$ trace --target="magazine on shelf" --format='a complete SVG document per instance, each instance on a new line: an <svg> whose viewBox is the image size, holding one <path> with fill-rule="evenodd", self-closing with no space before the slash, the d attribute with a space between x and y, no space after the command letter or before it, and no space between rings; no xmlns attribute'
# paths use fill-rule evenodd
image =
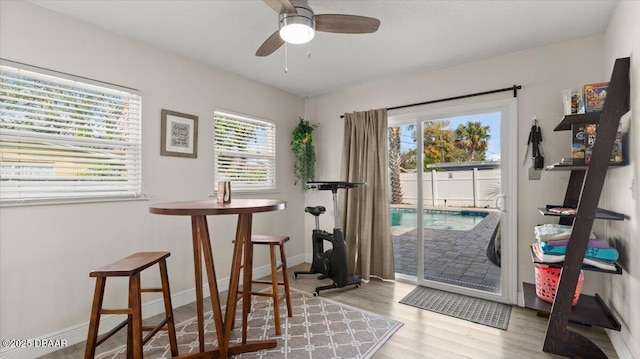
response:
<svg viewBox="0 0 640 359"><path fill-rule="evenodd" d="M565 215L574 215L576 214L576 210L575 208L563 207L551 207L553 208L548 208L548 211L554 213Z"/></svg>

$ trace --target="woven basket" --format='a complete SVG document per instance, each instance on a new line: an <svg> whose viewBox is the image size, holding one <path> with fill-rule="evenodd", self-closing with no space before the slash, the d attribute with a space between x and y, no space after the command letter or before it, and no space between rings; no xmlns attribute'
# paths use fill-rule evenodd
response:
<svg viewBox="0 0 640 359"><path fill-rule="evenodd" d="M545 267L535 263L535 281L536 293L539 298L552 304L556 293L561 269L557 268ZM576 305L578 301L584 279L584 275L581 270L572 303L572 307Z"/></svg>

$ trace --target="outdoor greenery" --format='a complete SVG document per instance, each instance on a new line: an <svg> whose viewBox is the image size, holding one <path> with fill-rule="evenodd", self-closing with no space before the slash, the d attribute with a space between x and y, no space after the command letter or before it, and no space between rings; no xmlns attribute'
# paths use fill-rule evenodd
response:
<svg viewBox="0 0 640 359"><path fill-rule="evenodd" d="M401 130L400 126L395 126L393 127L389 127L389 158L390 180L390 184L392 189L391 193L392 197L390 202L396 204L402 203L403 197L403 193L400 180L401 165L402 161L401 154Z"/></svg>
<svg viewBox="0 0 640 359"><path fill-rule="evenodd" d="M446 120L428 121L423 127L423 169L426 169L428 164L455 162L485 161L488 145L490 126L484 126L478 121L470 121L466 124L461 124L454 130L449 127L450 122ZM417 166L415 149L402 152L401 145L401 126L389 127L389 160L391 191L391 204L402 204L403 196L400 180L400 173L404 170L415 170ZM406 128L411 130L413 142L417 142L415 126L410 125Z"/></svg>
<svg viewBox="0 0 640 359"><path fill-rule="evenodd" d="M456 130L457 139L455 143L456 147L463 149L465 151L466 157L465 161L483 161L486 157L486 151L488 148L488 140L490 139L489 130L489 126L482 126L482 123L478 121L471 121L464 125L460 124Z"/></svg>
<svg viewBox="0 0 640 359"><path fill-rule="evenodd" d="M90 181L102 177L113 180L122 180L128 176L128 169L125 163L128 149L123 135L127 130L121 119L123 108L129 108L129 100L125 97L106 94L94 91L37 79L26 79L19 75L3 72L3 78L0 82L0 94L3 98L0 110L3 119L0 125L0 130L14 133L23 132L22 137L10 138L5 141L3 161L5 168L17 173L48 170L48 174L77 181ZM84 144L77 138L87 138ZM16 155L21 151L23 155Z"/></svg>
<svg viewBox="0 0 640 359"><path fill-rule="evenodd" d="M264 183L269 181L270 158L269 153L269 131L267 125L255 122L236 119L216 112L214 119L216 162L216 168L218 180L222 179L238 183L249 184Z"/></svg>
<svg viewBox="0 0 640 359"><path fill-rule="evenodd" d="M315 148L313 144L313 131L317 128L317 124L312 124L308 121L301 118L299 122L292 132L292 139L291 144L295 159L294 166L295 185L300 185L301 191L306 191L308 188L306 182L314 179L315 175L315 164L316 160L315 153Z"/></svg>

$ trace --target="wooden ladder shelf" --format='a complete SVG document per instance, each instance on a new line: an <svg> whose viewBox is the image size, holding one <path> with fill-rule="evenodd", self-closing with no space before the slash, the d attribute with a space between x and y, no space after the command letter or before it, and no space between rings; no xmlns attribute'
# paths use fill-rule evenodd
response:
<svg viewBox="0 0 640 359"><path fill-rule="evenodd" d="M572 300L583 263L584 256L604 182L621 116L629 111L630 80L629 76L630 58L622 58L616 60L599 124L596 141L593 148L591 159L586 170L577 170L572 172L566 195L565 202L578 204L575 218L561 218L561 225L574 223L557 291L550 315L543 348L545 352L553 353L567 357L592 358L606 358L605 353L587 338L568 329L567 326L572 308Z"/></svg>

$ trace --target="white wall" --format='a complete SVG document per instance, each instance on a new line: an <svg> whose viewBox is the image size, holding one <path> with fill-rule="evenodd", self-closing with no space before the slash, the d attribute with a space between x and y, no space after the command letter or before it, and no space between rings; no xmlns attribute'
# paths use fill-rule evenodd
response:
<svg viewBox="0 0 640 359"><path fill-rule="evenodd" d="M312 98L309 102L312 116L311 121L320 123L316 140L319 152L317 175L319 179L339 179L343 131L343 121L339 116L346 112L357 111L408 104L507 87L517 83L523 87L518 96L518 163L524 159L530 125L535 114L542 128L547 163L558 162L560 158L569 156L571 136L569 132L552 132L554 128L563 116L562 89L579 87L587 83L603 81L607 79L602 73L603 35L597 35L465 64L436 71L409 75L388 80L373 82L363 86ZM518 206L517 210L518 236L518 283L525 281L534 283L534 272L530 257L528 246L534 241L532 233L534 225L541 223L557 223L557 218L540 216L536 208L563 200L569 173L557 172L543 172L541 181L528 181L528 164L518 168ZM603 289L603 278L601 274L587 273L583 293L592 293ZM319 203L330 207L330 197L322 193L311 193L307 197L307 204ZM511 91L501 94L475 98L471 101L491 101L512 96ZM456 101L440 105L447 106L457 106L468 102ZM306 218L307 232L313 227L312 218ZM324 217L324 227L330 227L331 217ZM418 111L428 109L425 107L415 107L404 111ZM399 114L391 111L390 115Z"/></svg>
<svg viewBox="0 0 640 359"><path fill-rule="evenodd" d="M638 263L640 256L640 176L640 93L640 24L640 1L620 1L615 9L605 36L603 75L609 78L616 58L631 56L630 80L631 84L631 108L632 112L629 139L630 166L608 171L606 188L607 208L628 215L629 219L622 222L614 221L608 222L608 234L616 239L618 248L621 252L621 263L625 270L622 276L607 276L605 298L612 306L623 326L620 333L633 358L640 358L640 296L640 267ZM634 192L630 189L635 179Z"/></svg>
<svg viewBox="0 0 640 359"><path fill-rule="evenodd" d="M275 121L277 131L277 193L242 196L234 193L234 197L278 198L288 201L287 210L254 215L254 233L289 235L288 256L302 258L306 239L303 230L303 195L293 185L290 133L304 111L303 99L238 76L145 45L22 1L0 1L0 56L6 59L139 89L143 97L143 171L144 191L151 199L144 201L0 208L0 332L3 338L33 338L82 325L88 322L94 282L89 276L89 270L138 251L166 250L172 253L168 263L172 294L188 291L194 287L190 221L188 217L173 217L148 214L148 206L152 203L180 200L203 199L212 193L215 182L213 174L213 110L218 107ZM198 159L160 156L160 109L168 109L199 116ZM209 217L219 281L228 278L236 216ZM106 306L126 304L125 283L115 280L115 287L107 287ZM256 268L268 264L267 251L259 250ZM155 271L147 277L153 285L158 283Z"/></svg>

